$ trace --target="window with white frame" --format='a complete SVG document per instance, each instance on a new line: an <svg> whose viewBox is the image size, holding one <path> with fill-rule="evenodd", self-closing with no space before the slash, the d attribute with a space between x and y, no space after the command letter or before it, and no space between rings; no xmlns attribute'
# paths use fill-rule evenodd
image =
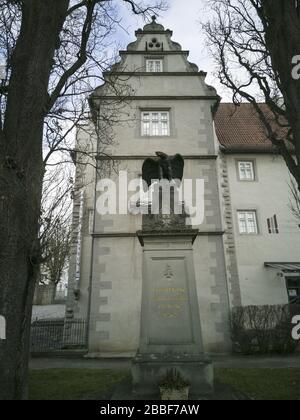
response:
<svg viewBox="0 0 300 420"><path fill-rule="evenodd" d="M242 181L254 181L255 179L254 169L254 165L253 161L239 161L238 164L239 175L239 179Z"/></svg>
<svg viewBox="0 0 300 420"><path fill-rule="evenodd" d="M163 60L151 59L147 59L146 62L146 66L147 72L162 72L163 70Z"/></svg>
<svg viewBox="0 0 300 420"><path fill-rule="evenodd" d="M143 111L141 116L142 126L142 136L169 136L170 134L169 111L148 111Z"/></svg>
<svg viewBox="0 0 300 420"><path fill-rule="evenodd" d="M242 234L258 234L257 217L256 211L238 211L238 217L239 233Z"/></svg>

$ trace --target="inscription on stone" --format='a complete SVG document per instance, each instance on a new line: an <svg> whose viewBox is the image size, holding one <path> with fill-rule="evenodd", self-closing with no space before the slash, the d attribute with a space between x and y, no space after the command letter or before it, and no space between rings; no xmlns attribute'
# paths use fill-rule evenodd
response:
<svg viewBox="0 0 300 420"><path fill-rule="evenodd" d="M186 294L186 290L184 288L168 287L166 288L158 288L154 290L154 300L158 302L157 306L158 314L163 318L178 318L182 314L183 306L183 302L187 302L188 298Z"/></svg>
<svg viewBox="0 0 300 420"><path fill-rule="evenodd" d="M150 331L150 344L162 344L167 342L167 344L188 343L193 341L192 333L190 308L189 301L189 294L187 282L185 260L183 259L176 259L163 265L163 261L156 260L152 261L154 271L158 273L158 268L162 266L161 275L156 277L152 284L150 295L150 310L151 314Z"/></svg>

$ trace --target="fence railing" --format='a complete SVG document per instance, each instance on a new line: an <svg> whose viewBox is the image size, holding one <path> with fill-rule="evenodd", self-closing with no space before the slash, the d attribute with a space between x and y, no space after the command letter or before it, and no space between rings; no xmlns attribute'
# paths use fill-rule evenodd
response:
<svg viewBox="0 0 300 420"><path fill-rule="evenodd" d="M70 320L60 319L55 320L37 320L32 323L31 328L31 352L35 353L57 351L69 349L82 349L86 348L86 332L87 324L85 319L74 319Z"/></svg>

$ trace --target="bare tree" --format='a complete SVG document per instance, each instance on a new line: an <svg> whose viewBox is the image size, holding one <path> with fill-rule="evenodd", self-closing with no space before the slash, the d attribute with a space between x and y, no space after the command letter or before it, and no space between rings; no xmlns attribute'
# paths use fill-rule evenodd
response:
<svg viewBox="0 0 300 420"><path fill-rule="evenodd" d="M296 0L210 0L210 4L214 13L213 19L204 25L211 50L217 64L219 78L222 84L232 91L234 103L238 105L241 101L247 101L251 103L258 114L266 130L267 137L271 141L275 148L283 157L300 191L300 81L294 76L295 59L300 53L300 4ZM261 105L261 101L266 102L267 108Z"/></svg>
<svg viewBox="0 0 300 420"><path fill-rule="evenodd" d="M52 300L54 300L56 292L57 286L61 281L69 259L70 254L71 238L71 232L69 226L65 226L64 222L61 225L58 221L54 229L52 229L51 236L47 240L44 250L43 261L41 265L41 283L51 284L53 288L53 295Z"/></svg>
<svg viewBox="0 0 300 420"><path fill-rule="evenodd" d="M162 1L100 0L2 0L0 4L0 60L5 62L5 74L0 86L0 212L0 313L6 318L7 332L7 340L0 340L0 400L27 398L28 353L31 313L34 290L41 260L41 249L39 240L42 186L45 170L43 136L45 122L48 130L61 123L60 115L68 116L70 104L75 105L75 109L80 109L81 93L87 92L89 86L95 84L95 79L100 78L102 73L91 73L94 66L104 62L101 56L108 30L118 24L117 5L122 3L128 5L133 13L145 15L154 13L162 7ZM67 136L63 126L58 131L54 130L53 141L47 148L52 151L59 150Z"/></svg>
<svg viewBox="0 0 300 420"><path fill-rule="evenodd" d="M43 184L43 191L41 207L40 226L40 248L41 252L40 283L52 284L53 288L53 299L55 296L56 288L61 279L69 258L71 239L71 220L72 198L74 189L73 168L69 165L61 162L53 167L48 168L45 174Z"/></svg>
<svg viewBox="0 0 300 420"><path fill-rule="evenodd" d="M291 199L290 200L289 207L293 215L296 219L300 223L300 193L297 187L297 185L292 179L291 182L289 186L290 188ZM300 228L300 224L299 225Z"/></svg>

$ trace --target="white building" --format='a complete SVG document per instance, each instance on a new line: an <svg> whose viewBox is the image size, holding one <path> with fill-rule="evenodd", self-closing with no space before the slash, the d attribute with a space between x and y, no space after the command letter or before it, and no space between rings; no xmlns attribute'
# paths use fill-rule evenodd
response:
<svg viewBox="0 0 300 420"><path fill-rule="evenodd" d="M275 153L271 143L266 137L262 124L252 106L248 104L243 104L237 108L231 104L221 104L218 110L215 121L217 136L222 148L222 155L227 178L230 195L230 208L234 238L242 305L261 305L284 304L300 296L300 255L299 251L300 237L299 221L293 216L289 206L291 199L291 193L289 187L291 183L291 177L283 159ZM231 230L229 225L226 231Z"/></svg>
<svg viewBox="0 0 300 420"><path fill-rule="evenodd" d="M118 171L127 171L129 181L140 177L143 161L160 150L170 155L180 153L185 159L184 179L205 179L204 223L192 226L200 230L194 245L194 255L197 290L205 350L209 352L228 352L231 348L229 314L234 305L288 303L287 281L291 296L299 294L300 274L300 230L289 209L288 172L282 159L274 154L257 126L258 122L248 105L243 105L233 114L231 105L221 104L215 90L204 83L206 74L188 61L188 52L171 40L172 32L154 21L136 32L137 40L120 52L121 60L105 75L107 82L95 90L90 100L94 122L100 134L99 158L97 171L90 165L77 165L77 185L80 190L74 204L74 223L78 228L74 242L74 257L70 265L67 314L88 319L89 352L93 354L135 354L139 339L142 275L142 248L136 234L141 228L141 215L128 214L118 207L117 214L100 215L95 209L100 193L96 188L101 178L109 177L118 183ZM79 131L77 140L80 147L97 148L97 134L90 123L85 130ZM113 125L107 124L109 114L122 96L123 102ZM114 89L109 82L118 80L118 90ZM117 191L123 193L126 188L118 184ZM102 141L106 135L111 141Z"/></svg>

